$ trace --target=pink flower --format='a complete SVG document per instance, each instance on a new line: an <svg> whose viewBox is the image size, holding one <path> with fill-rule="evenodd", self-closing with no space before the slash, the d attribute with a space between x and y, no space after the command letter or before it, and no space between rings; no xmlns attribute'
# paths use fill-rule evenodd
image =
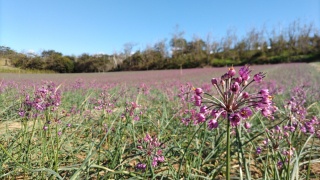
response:
<svg viewBox="0 0 320 180"><path fill-rule="evenodd" d="M261 89L259 93L264 96L269 96L269 90L267 89Z"/></svg>
<svg viewBox="0 0 320 180"><path fill-rule="evenodd" d="M248 66L245 66L240 68L238 77L234 77L236 73L235 69L232 67L228 69L228 72L221 76L220 82L217 78L212 78L211 81L212 85L215 86L216 91L219 96L210 95L206 93L205 94L201 88L196 88L194 98L193 98L195 107L196 105L202 108L197 108L200 112L193 118L194 124L198 124L206 121L205 115L207 115L210 109L212 118L208 122L208 129L218 128L218 119L220 116L224 118L228 118L232 126L236 126L240 125L242 119L247 119L253 115L252 109L259 111L265 116L272 119L272 113L277 110L272 105L272 98L269 94L269 89L262 89L258 92L254 93L249 93L245 91L253 82L261 82L264 77L265 77L263 73L259 73L254 76L253 80L249 81L251 71ZM243 125L249 129L251 126L251 124L247 122ZM203 98L205 101L201 102Z"/></svg>
<svg viewBox="0 0 320 180"><path fill-rule="evenodd" d="M198 123L204 122L205 120L205 115L201 113L199 113L197 117Z"/></svg>
<svg viewBox="0 0 320 180"><path fill-rule="evenodd" d="M244 81L242 79L239 75L239 77L235 78L235 82L238 82L240 84Z"/></svg>
<svg viewBox="0 0 320 180"><path fill-rule="evenodd" d="M146 142L152 141L152 137L148 134L147 133L144 139L145 143Z"/></svg>
<svg viewBox="0 0 320 180"><path fill-rule="evenodd" d="M244 126L246 129L250 129L251 128L251 124L249 122L245 122Z"/></svg>
<svg viewBox="0 0 320 180"><path fill-rule="evenodd" d="M200 88L196 88L195 91L196 95L200 96L203 92L204 91Z"/></svg>
<svg viewBox="0 0 320 180"><path fill-rule="evenodd" d="M236 126L240 124L241 119L241 115L240 117L239 113L232 113L229 118L230 121L232 126Z"/></svg>
<svg viewBox="0 0 320 180"><path fill-rule="evenodd" d="M256 152L258 154L260 154L262 150L261 147L257 147Z"/></svg>
<svg viewBox="0 0 320 180"><path fill-rule="evenodd" d="M248 99L249 97L249 93L247 92L243 92L242 96L244 99Z"/></svg>
<svg viewBox="0 0 320 180"><path fill-rule="evenodd" d="M264 74L262 72L258 72L260 73L254 75L254 81L258 82L259 84L261 82L264 77Z"/></svg>
<svg viewBox="0 0 320 180"><path fill-rule="evenodd" d="M139 162L136 166L137 169L140 170L144 171L146 168L146 164L140 163Z"/></svg>
<svg viewBox="0 0 320 180"><path fill-rule="evenodd" d="M196 100L194 105L197 106L201 106L201 102L202 104L201 100Z"/></svg>
<svg viewBox="0 0 320 180"><path fill-rule="evenodd" d="M207 107L205 106L201 106L200 109L200 113L201 113L205 114L207 111Z"/></svg>
<svg viewBox="0 0 320 180"><path fill-rule="evenodd" d="M218 123L216 119L211 119L210 121L209 119L208 126L209 130L210 130L214 129L218 127Z"/></svg>
<svg viewBox="0 0 320 180"><path fill-rule="evenodd" d="M152 166L155 167L158 165L158 162L155 158L152 162Z"/></svg>
<svg viewBox="0 0 320 180"><path fill-rule="evenodd" d="M243 81L247 81L250 77L249 75L251 71L248 66L244 66L242 67L241 67L239 71L239 75L240 75Z"/></svg>
<svg viewBox="0 0 320 180"><path fill-rule="evenodd" d="M271 111L269 109L265 108L264 109L263 108L261 112L264 117L268 117L271 116Z"/></svg>
<svg viewBox="0 0 320 180"><path fill-rule="evenodd" d="M195 95L194 94L194 99L197 100L201 100L201 96Z"/></svg>
<svg viewBox="0 0 320 180"><path fill-rule="evenodd" d="M245 107L240 110L240 114L243 119L246 119L250 117L251 115L252 117L252 112L250 108L249 107Z"/></svg>
<svg viewBox="0 0 320 180"><path fill-rule="evenodd" d="M211 81L212 85L217 85L218 84L218 80L216 78L212 78Z"/></svg>
<svg viewBox="0 0 320 180"><path fill-rule="evenodd" d="M234 82L231 86L231 91L235 93L237 93L239 91L240 87L240 86L238 82Z"/></svg>

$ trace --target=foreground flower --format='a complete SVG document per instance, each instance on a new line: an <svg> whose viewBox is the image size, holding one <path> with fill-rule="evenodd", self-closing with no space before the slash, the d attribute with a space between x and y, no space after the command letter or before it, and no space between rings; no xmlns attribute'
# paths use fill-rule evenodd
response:
<svg viewBox="0 0 320 180"><path fill-rule="evenodd" d="M57 86L52 82L44 82L44 84L40 87L36 89L34 93L30 95L26 93L24 100L21 104L21 106L18 113L21 117L26 117L24 116L30 117L33 112L33 116L38 116L38 114L47 110L51 111L55 111L60 106L61 100L61 93L59 89L59 86Z"/></svg>
<svg viewBox="0 0 320 180"><path fill-rule="evenodd" d="M148 134L146 134L145 138L142 140L138 140L139 144L137 147L137 148L140 152L143 158L141 161L146 161L150 160L152 161L151 164L153 168L157 167L159 164L164 162L165 160L164 156L163 155L162 150L164 147L163 143L160 143L156 137L152 137ZM139 162L136 166L136 169L144 171L147 168L146 163Z"/></svg>
<svg viewBox="0 0 320 180"><path fill-rule="evenodd" d="M221 78L213 78L211 82L217 92L218 96L214 96L206 93L200 88L195 89L194 101L194 105L200 107L200 111L197 116L197 123L201 123L209 119L208 124L208 129L213 129L218 127L218 120L221 115L226 115L232 126L238 126L243 123L248 130L251 126L250 123L244 121L253 115L253 111L260 111L262 115L268 118L273 119L272 113L277 109L272 105L272 96L270 96L268 89L262 89L255 93L250 93L245 90L253 83L260 83L265 76L265 74L261 72L258 73L253 76L254 77L250 82L250 75L251 71L248 66L245 66L239 69L239 77L235 77L236 71L233 67L229 68L228 72L221 76ZM209 111L212 113L205 113Z"/></svg>

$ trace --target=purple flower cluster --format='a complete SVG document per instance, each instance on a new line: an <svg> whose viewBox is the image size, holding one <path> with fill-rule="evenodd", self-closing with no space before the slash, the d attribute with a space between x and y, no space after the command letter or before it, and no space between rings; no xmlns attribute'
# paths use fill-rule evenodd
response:
<svg viewBox="0 0 320 180"><path fill-rule="evenodd" d="M265 74L261 72L254 75L252 80L250 80L250 75L251 71L248 66L240 67L239 73L238 71L239 76L235 77L237 72L233 67L229 68L228 72L221 76L221 78L214 78L210 81L216 90L218 95L214 96L207 93L203 92L202 88L198 88L194 89L195 94L193 98L194 102L194 105L199 107L199 112L197 115L197 123L201 123L209 119L208 124L208 128L211 129L217 128L219 126L218 119L219 117L228 118L232 126L236 126L240 125L243 120L247 120L253 114L253 110L261 111L262 115L271 119L273 119L272 115L277 108L273 106L272 99L269 93L268 89L262 89L256 93L250 93L246 91L247 87L254 82L259 84L265 76ZM245 121L244 124L245 128L250 128L251 126L250 122Z"/></svg>
<svg viewBox="0 0 320 180"><path fill-rule="evenodd" d="M192 86L191 83L186 83L186 85L180 85L179 90L179 92L178 97L180 98L182 105L186 105L190 100L190 91L192 90Z"/></svg>
<svg viewBox="0 0 320 180"><path fill-rule="evenodd" d="M94 104L94 109L98 110L102 110L108 113L112 113L114 108L114 100L113 102L110 98L110 95L106 92L101 92L98 99L93 99L92 98L91 103Z"/></svg>
<svg viewBox="0 0 320 180"><path fill-rule="evenodd" d="M313 116L312 119L304 121L304 125L303 123L300 128L302 132L307 133L314 134L314 132L319 139L320 137L320 120L315 116Z"/></svg>
<svg viewBox="0 0 320 180"><path fill-rule="evenodd" d="M142 157L146 158L146 160L149 159L152 161L152 167L157 167L159 164L164 162L165 160L165 159L162 153L162 149L164 148L164 145L158 141L159 140L155 137L151 137L148 133L143 140L139 140L139 144L137 147L140 152ZM147 166L145 163L139 162L136 166L137 169L145 171L143 170L145 170Z"/></svg>
<svg viewBox="0 0 320 180"><path fill-rule="evenodd" d="M78 79L76 79L74 83L71 85L73 90L78 90L84 88L84 80L80 78Z"/></svg>
<svg viewBox="0 0 320 180"><path fill-rule="evenodd" d="M288 125L280 126L278 125L271 129L266 129L266 133L267 133L269 138L262 140L262 144L261 146L257 148L256 153L259 154L261 153L263 149L273 149L273 151L277 151L282 157L278 162L278 168L282 168L282 166L284 162L288 162L294 155L295 149L292 145L291 139L292 133L296 132L297 126L298 125Z"/></svg>
<svg viewBox="0 0 320 180"><path fill-rule="evenodd" d="M306 92L302 87L295 87L292 91L291 95L291 99L290 99L285 107L287 109L288 109L291 115L290 119L293 119L299 121L303 120L306 118L307 112L306 108L304 107L307 99Z"/></svg>
<svg viewBox="0 0 320 180"><path fill-rule="evenodd" d="M320 121L316 116L312 116L310 119L308 116L307 108L305 106L306 104L307 94L306 90L302 87L297 87L293 89L291 94L291 98L287 103L285 106L287 113L289 117L289 123L292 126L288 125L284 127L290 126L288 127L292 128L293 125L296 129L300 128L301 132L308 134L316 134L316 136L320 138Z"/></svg>
<svg viewBox="0 0 320 180"><path fill-rule="evenodd" d="M197 113L196 110L192 109L188 110L190 109L186 109L184 112L185 117L182 117L182 123L186 125L187 127L191 121L192 122L197 123L197 116L196 118Z"/></svg>
<svg viewBox="0 0 320 180"><path fill-rule="evenodd" d="M21 106L19 110L19 114L22 118L23 117L27 115L31 115L28 113L33 110L40 112L47 110L55 111L58 107L60 105L61 99L61 95L60 91L53 82L45 82L43 86L37 89L31 98L29 94L25 95L25 99Z"/></svg>
<svg viewBox="0 0 320 180"><path fill-rule="evenodd" d="M138 90L139 94L140 92L144 94L145 95L151 94L150 93L150 87L148 87L145 83L141 83L139 87L138 86Z"/></svg>
<svg viewBox="0 0 320 180"><path fill-rule="evenodd" d="M284 93L284 86L280 83L278 83L274 80L269 80L267 81L262 81L261 83L255 84L254 85L254 89L257 89L258 90L262 88L267 89L268 89L270 94L273 95L279 95Z"/></svg>
<svg viewBox="0 0 320 180"><path fill-rule="evenodd" d="M121 116L123 118L127 117L125 116L133 117L133 120L138 121L140 120L140 116L144 113L141 111L136 111L142 106L140 105L139 105L135 102L128 103L127 101L125 111Z"/></svg>

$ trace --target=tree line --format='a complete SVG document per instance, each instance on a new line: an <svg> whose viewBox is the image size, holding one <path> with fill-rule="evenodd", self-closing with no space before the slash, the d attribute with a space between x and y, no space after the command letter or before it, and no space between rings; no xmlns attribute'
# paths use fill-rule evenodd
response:
<svg viewBox="0 0 320 180"><path fill-rule="evenodd" d="M41 54L27 53L19 53L11 49L10 47L0 46L0 56L6 60L6 64L24 69L29 69L50 70L62 73L99 72L133 70L177 69L182 68L211 67L250 64L264 64L294 62L306 62L315 61L320 59L320 36L319 31L312 23L308 24L302 24L298 20L291 23L285 28L275 28L268 31L264 28L259 29L253 28L247 32L245 36L241 38L238 37L235 29L229 29L224 37L218 39L209 34L203 39L199 37L195 36L189 42L184 36L184 32L178 29L173 34L170 40L161 40L152 45L148 45L144 50L133 51L136 45L135 43L128 43L124 44L123 51L119 53L115 53L111 55L101 54L84 54L77 56L69 56L53 50L43 50Z"/></svg>

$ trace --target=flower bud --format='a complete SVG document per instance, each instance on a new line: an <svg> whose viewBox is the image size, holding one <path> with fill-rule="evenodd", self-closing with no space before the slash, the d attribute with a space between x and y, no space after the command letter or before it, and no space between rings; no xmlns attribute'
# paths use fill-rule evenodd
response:
<svg viewBox="0 0 320 180"><path fill-rule="evenodd" d="M251 124L249 122L245 122L244 126L246 129L250 129L251 128Z"/></svg>
<svg viewBox="0 0 320 180"><path fill-rule="evenodd" d="M218 123L216 119L211 119L208 123L208 128L211 129L209 130L214 129L218 127Z"/></svg>
<svg viewBox="0 0 320 180"><path fill-rule="evenodd" d="M199 101L200 99L201 101L201 96L195 95L194 94L194 99Z"/></svg>
<svg viewBox="0 0 320 180"><path fill-rule="evenodd" d="M213 78L211 79L212 85L217 85L218 84L218 80L215 78Z"/></svg>
<svg viewBox="0 0 320 180"><path fill-rule="evenodd" d="M247 80L243 80L242 85L245 86L249 83L248 82Z"/></svg>
<svg viewBox="0 0 320 180"><path fill-rule="evenodd" d="M242 95L243 98L245 99L249 98L249 93L247 92L243 92Z"/></svg>
<svg viewBox="0 0 320 180"><path fill-rule="evenodd" d="M198 95L198 96L203 93L203 90L200 88L196 88L195 91L196 95Z"/></svg>
<svg viewBox="0 0 320 180"><path fill-rule="evenodd" d="M264 96L269 96L269 90L267 89L261 89L259 93Z"/></svg>
<svg viewBox="0 0 320 180"><path fill-rule="evenodd" d="M227 80L229 78L229 74L227 73L221 76L221 80Z"/></svg>
<svg viewBox="0 0 320 180"><path fill-rule="evenodd" d="M240 87L238 82L234 82L231 86L231 90L232 92L237 93L239 91Z"/></svg>
<svg viewBox="0 0 320 180"><path fill-rule="evenodd" d="M263 77L264 77L262 73L262 72L257 73L259 74L255 74L253 79L255 79L253 80L259 83L261 82Z"/></svg>
<svg viewBox="0 0 320 180"><path fill-rule="evenodd" d="M229 67L228 73L229 77L233 77L236 73L235 69L232 67L230 69Z"/></svg>
<svg viewBox="0 0 320 180"><path fill-rule="evenodd" d="M235 82L238 82L240 85L242 82L243 81L241 77L237 77L236 79L235 77Z"/></svg>
<svg viewBox="0 0 320 180"><path fill-rule="evenodd" d="M260 147L257 147L256 152L258 154L260 154L262 150Z"/></svg>
<svg viewBox="0 0 320 180"><path fill-rule="evenodd" d="M218 114L218 110L217 112L214 108L211 113L211 115L213 118L217 118Z"/></svg>
<svg viewBox="0 0 320 180"><path fill-rule="evenodd" d="M199 113L197 119L199 123L202 122L206 121L205 120L205 115L201 113Z"/></svg>
<svg viewBox="0 0 320 180"><path fill-rule="evenodd" d="M195 106L201 106L201 102L202 104L201 100L196 100L195 102Z"/></svg>
<svg viewBox="0 0 320 180"><path fill-rule="evenodd" d="M207 111L207 107L205 106L201 106L200 109L200 113L206 113Z"/></svg>
<svg viewBox="0 0 320 180"><path fill-rule="evenodd" d="M239 113L234 113L230 115L229 119L232 126L236 126L240 124L241 116L240 117Z"/></svg>

